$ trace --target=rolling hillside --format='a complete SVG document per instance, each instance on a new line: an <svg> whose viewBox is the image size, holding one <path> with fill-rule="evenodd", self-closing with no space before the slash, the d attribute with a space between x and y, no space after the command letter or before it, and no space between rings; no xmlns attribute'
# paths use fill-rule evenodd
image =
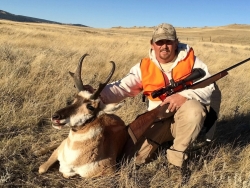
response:
<svg viewBox="0 0 250 188"><path fill-rule="evenodd" d="M66 23L62 23L48 20L37 18L20 15L17 15L7 12L3 10L0 10L0 19L13 21L22 22L40 23L44 23L57 24L64 24ZM89 27L81 24L65 24L68 25L74 25L76 26Z"/></svg>

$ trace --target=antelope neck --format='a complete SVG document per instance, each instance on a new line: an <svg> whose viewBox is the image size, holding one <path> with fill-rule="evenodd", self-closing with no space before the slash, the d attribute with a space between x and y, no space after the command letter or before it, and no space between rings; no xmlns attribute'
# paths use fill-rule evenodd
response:
<svg viewBox="0 0 250 188"><path fill-rule="evenodd" d="M80 126L72 126L71 129L73 132L78 132L76 131L80 130L84 128L86 124L88 124L92 122L96 119L96 116L93 116L93 117L85 121L85 123L84 123Z"/></svg>

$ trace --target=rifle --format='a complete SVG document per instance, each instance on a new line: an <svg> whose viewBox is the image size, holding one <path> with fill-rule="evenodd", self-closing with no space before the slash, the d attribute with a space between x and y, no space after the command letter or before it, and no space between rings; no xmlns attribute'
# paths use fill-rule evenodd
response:
<svg viewBox="0 0 250 188"><path fill-rule="evenodd" d="M180 81L176 82L170 81L171 85L166 87L167 88L161 88L152 92L151 96L154 98L161 96L163 94L167 94L165 95L169 96L185 89L193 89L202 88L207 86L228 75L228 71L236 67L245 63L250 60L250 58L248 58L234 65L215 74L201 81L196 82L192 85L188 85L187 82L196 80L201 78L205 75L203 70L201 69L194 69L190 75L186 78ZM159 105L154 109L150 111L148 111L136 117L136 119L128 125L128 132L134 143L135 144L142 136L145 132L153 123L162 109L167 107L165 105L161 106ZM181 85L182 85L181 89L176 91L175 89L180 86Z"/></svg>

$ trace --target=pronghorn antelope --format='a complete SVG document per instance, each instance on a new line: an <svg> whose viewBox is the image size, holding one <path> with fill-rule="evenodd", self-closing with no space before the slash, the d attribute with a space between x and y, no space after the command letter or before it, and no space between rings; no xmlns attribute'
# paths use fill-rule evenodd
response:
<svg viewBox="0 0 250 188"><path fill-rule="evenodd" d="M68 136L52 154L48 160L39 167L39 173L41 174L46 172L50 166L58 160L60 162L60 166L59 170L66 179L77 174L82 177L89 178L113 173L116 169L116 159L121 153L127 139L128 135L124 122L117 116L113 114L108 114L121 107L122 104L110 104L106 105L98 98L102 90L109 81L113 74L115 69L115 64L111 60L112 69L107 79L104 83L100 83L99 88L92 93L87 86L82 84L81 73L81 69L83 60L89 54L84 54L79 61L77 69L75 73L69 73L73 76L76 87L79 91L72 104L55 112L51 119L54 128L59 129L68 124L71 128Z"/></svg>

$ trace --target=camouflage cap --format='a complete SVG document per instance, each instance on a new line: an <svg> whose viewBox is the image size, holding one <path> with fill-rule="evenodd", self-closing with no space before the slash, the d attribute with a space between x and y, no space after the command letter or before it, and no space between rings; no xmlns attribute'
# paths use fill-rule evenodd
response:
<svg viewBox="0 0 250 188"><path fill-rule="evenodd" d="M175 40L177 39L176 32L175 28L170 24L164 23L161 24L155 27L154 31L153 32L152 38L153 42L156 42L160 40Z"/></svg>

